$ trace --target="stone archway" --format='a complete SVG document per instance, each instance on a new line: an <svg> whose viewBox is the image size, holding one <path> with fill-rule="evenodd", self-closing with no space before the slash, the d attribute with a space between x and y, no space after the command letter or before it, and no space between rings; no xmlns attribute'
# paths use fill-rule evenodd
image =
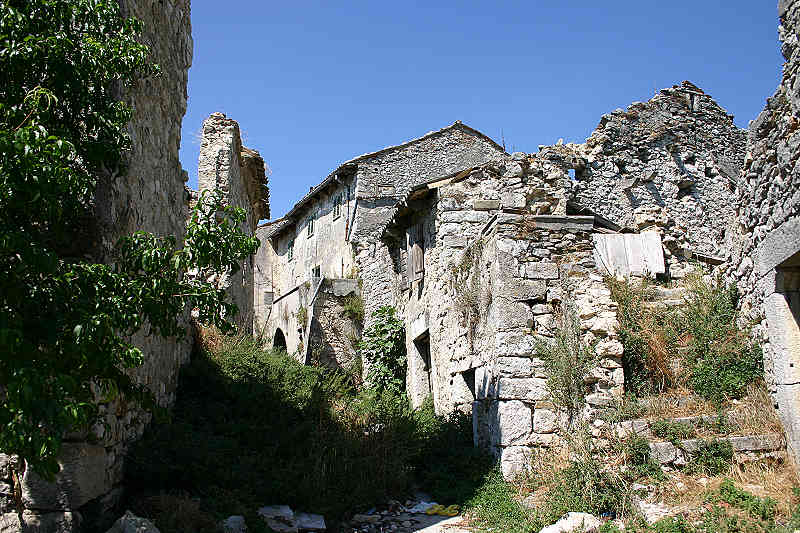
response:
<svg viewBox="0 0 800 533"><path fill-rule="evenodd" d="M287 351L287 345L284 333L282 331L279 327L275 333L273 337L273 349L281 350L285 352Z"/></svg>

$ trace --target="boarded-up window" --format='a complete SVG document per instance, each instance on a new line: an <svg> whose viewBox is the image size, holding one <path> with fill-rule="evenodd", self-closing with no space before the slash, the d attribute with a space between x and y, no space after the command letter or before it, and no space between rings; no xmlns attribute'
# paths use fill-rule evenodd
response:
<svg viewBox="0 0 800 533"><path fill-rule="evenodd" d="M662 245L660 235L654 232L645 232L640 234L594 234L594 255L598 267L610 274L625 276L632 274L646 274L653 275L666 273Z"/></svg>
<svg viewBox="0 0 800 533"><path fill-rule="evenodd" d="M408 281L412 282L423 279L424 275L424 247L422 225L418 224L408 228L407 233L407 271Z"/></svg>

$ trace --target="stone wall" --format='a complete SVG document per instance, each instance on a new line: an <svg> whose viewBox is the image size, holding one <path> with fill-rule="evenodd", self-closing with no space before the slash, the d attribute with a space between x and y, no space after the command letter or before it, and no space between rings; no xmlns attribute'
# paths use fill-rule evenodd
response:
<svg viewBox="0 0 800 533"><path fill-rule="evenodd" d="M745 147L745 132L736 127L732 117L709 96L687 81L679 86L664 89L647 102L638 102L603 116L597 128L583 145L540 147L540 155L571 169L575 179L570 201L597 214L626 229L636 231L655 226L661 228L668 255L689 256L696 253L716 257L724 256L725 232L734 219L735 185L744 159ZM671 261L675 275L680 275L678 262Z"/></svg>
<svg viewBox="0 0 800 533"><path fill-rule="evenodd" d="M325 279L314 303L310 317L311 321L309 358L311 363L334 369L350 370L355 368L358 356L357 351L357 343L361 336L362 320L353 313L355 305L361 300L359 282L354 279Z"/></svg>
<svg viewBox="0 0 800 533"><path fill-rule="evenodd" d="M567 173L552 161L516 153L513 161L495 162L473 169L432 190L425 187L412 191L383 234L393 260L391 295L405 321L408 359L407 390L414 406L421 404L430 394L439 413L456 409L472 413L476 443L501 457L505 476L510 477L523 467L532 447L553 445L557 440L555 430L562 421L549 399L543 362L536 357L535 339L552 338L562 300L572 302L580 321L585 343L595 346L601 362L586 379L590 392L584 416L591 421L597 410L609 405L622 395L624 379L621 363L622 345L616 338L616 311L594 258L592 235L595 230L594 217L566 215ZM403 232L424 235L424 276L417 281L410 276Z"/></svg>
<svg viewBox="0 0 800 533"><path fill-rule="evenodd" d="M192 60L192 45L189 0L123 0L121 4L126 15L136 17L144 22L143 41L151 47L152 59L161 66L162 75L139 82L125 91L125 98L135 109L129 128L132 144L127 175L117 177L100 177L95 204L100 233L96 256L98 261L111 261L111 249L120 236L139 230L183 238L186 218L184 185L187 176L180 164L178 154L181 137L181 124L186 108L187 72ZM101 515L119 497L123 471L123 456L130 443L140 437L150 416L122 401L100 406L102 420L93 429L91 438L78 434L68 436L60 461L63 469L55 484L46 483L27 469L22 480L22 500L27 510L25 516L29 525L39 524L41 531L71 531L83 518ZM189 357L190 343L137 334L133 342L144 350L145 363L131 372L137 380L148 385L161 405L168 407L174 400L179 368ZM11 458L0 453L0 513L9 513L12 508L10 469ZM0 532L20 530L16 514L12 513L0 517Z"/></svg>
<svg viewBox="0 0 800 533"><path fill-rule="evenodd" d="M749 125L748 152L738 187L738 237L731 248L728 274L737 280L741 296L741 308L747 322L756 323L755 334L762 342L767 383L787 435L788 446L796 461L800 462L800 312L800 182L800 76L800 48L797 41L800 28L800 1L781 0L779 6L781 49L785 59L781 83L760 115Z"/></svg>
<svg viewBox="0 0 800 533"><path fill-rule="evenodd" d="M217 190L222 192L227 205L243 208L247 217L240 229L248 235L253 235L260 220L269 216L269 200L265 164L259 153L242 145L239 124L221 113L213 113L203 123L203 133L198 165L198 179L200 192ZM254 259L252 256L241 263L241 269L234 274L230 274L217 281L219 286L224 286L231 301L237 305L239 311L234 320L242 330L249 333L253 330L254 304Z"/></svg>

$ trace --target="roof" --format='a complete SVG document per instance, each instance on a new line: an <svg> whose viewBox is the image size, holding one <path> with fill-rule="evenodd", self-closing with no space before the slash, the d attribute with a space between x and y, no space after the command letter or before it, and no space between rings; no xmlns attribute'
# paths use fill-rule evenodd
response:
<svg viewBox="0 0 800 533"><path fill-rule="evenodd" d="M389 146L377 151L363 154L342 163L325 178L321 183L314 187L296 203L283 218L270 222L264 225L274 224L281 221L268 231L264 238L270 238L292 224L294 220L294 216L316 197L323 190L336 180L338 175L347 167L367 159L395 150L406 147L415 143L440 134L452 129L459 128L472 133L487 141L505 153L505 149L488 136L479 131L464 124L459 120L450 125L438 130L429 132L422 136L397 145Z"/></svg>

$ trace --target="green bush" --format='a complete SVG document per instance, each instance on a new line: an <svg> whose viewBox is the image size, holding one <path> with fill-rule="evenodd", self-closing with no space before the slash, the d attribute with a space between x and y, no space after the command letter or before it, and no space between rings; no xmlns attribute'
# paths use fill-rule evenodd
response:
<svg viewBox="0 0 800 533"><path fill-rule="evenodd" d="M700 445L698 449L691 453L691 460L687 466L688 471L702 473L709 475L718 475L727 472L732 464L733 456L733 449L731 443L726 440L711 439L703 441Z"/></svg>
<svg viewBox="0 0 800 533"><path fill-rule="evenodd" d="M653 434L658 437L668 441L677 446L680 441L694 437L696 433L694 427L689 424L665 419L661 419L650 424L650 428Z"/></svg>
<svg viewBox="0 0 800 533"><path fill-rule="evenodd" d="M770 520L774 518L776 513L777 502L768 497L766 498L760 498L735 486L734 481L727 479L720 485L717 495L710 500L715 502L722 501L746 511L755 518L765 520Z"/></svg>
<svg viewBox="0 0 800 533"><path fill-rule="evenodd" d="M583 341L581 325L573 303L565 298L556 316L556 326L553 339L537 338L534 348L536 356L543 360L547 379L547 387L553 404L567 415L568 426L572 427L584 405L587 388L584 379L591 368L596 365L597 359L592 346Z"/></svg>
<svg viewBox="0 0 800 533"><path fill-rule="evenodd" d="M660 466L651 457L649 444L647 439L638 435L630 435L623 443L623 448L630 470L636 478L645 477L649 476L660 480L665 478Z"/></svg>
<svg viewBox="0 0 800 533"><path fill-rule="evenodd" d="M205 509L221 518L272 503L288 503L295 509L321 513L333 521L350 512L361 511L392 498L402 498L415 483L430 483L431 495L446 503L463 503L480 483L492 463L471 448L471 424L462 416L436 417L430 404L413 411L404 395L373 389L359 394L346 374L300 364L284 354L264 351L250 338L223 339L220 349L195 354L190 364L183 368L172 422L153 426L132 451L125 484L143 493L154 486L170 492L183 491L201 499Z"/></svg>
<svg viewBox="0 0 800 533"><path fill-rule="evenodd" d="M637 395L660 391L684 380L695 393L716 402L741 397L745 394L747 386L762 375L762 349L749 339L749 332L741 329L738 324L736 288L725 284L718 279L709 280L700 273L687 278L687 295L682 306L673 310L652 310L644 305L652 296L652 290L646 280L638 284L609 278L608 282L614 299L618 303L619 335L625 348L623 359L626 390ZM674 375L672 360L682 358L686 368L684 377Z"/></svg>
<svg viewBox="0 0 800 533"><path fill-rule="evenodd" d="M375 311L372 316L373 320L372 325L366 329L359 344L359 351L368 369L367 381L369 386L379 391L388 391L394 394L400 394L405 391L406 371L406 356L404 323L395 314L395 308L388 306L382 306Z"/></svg>

